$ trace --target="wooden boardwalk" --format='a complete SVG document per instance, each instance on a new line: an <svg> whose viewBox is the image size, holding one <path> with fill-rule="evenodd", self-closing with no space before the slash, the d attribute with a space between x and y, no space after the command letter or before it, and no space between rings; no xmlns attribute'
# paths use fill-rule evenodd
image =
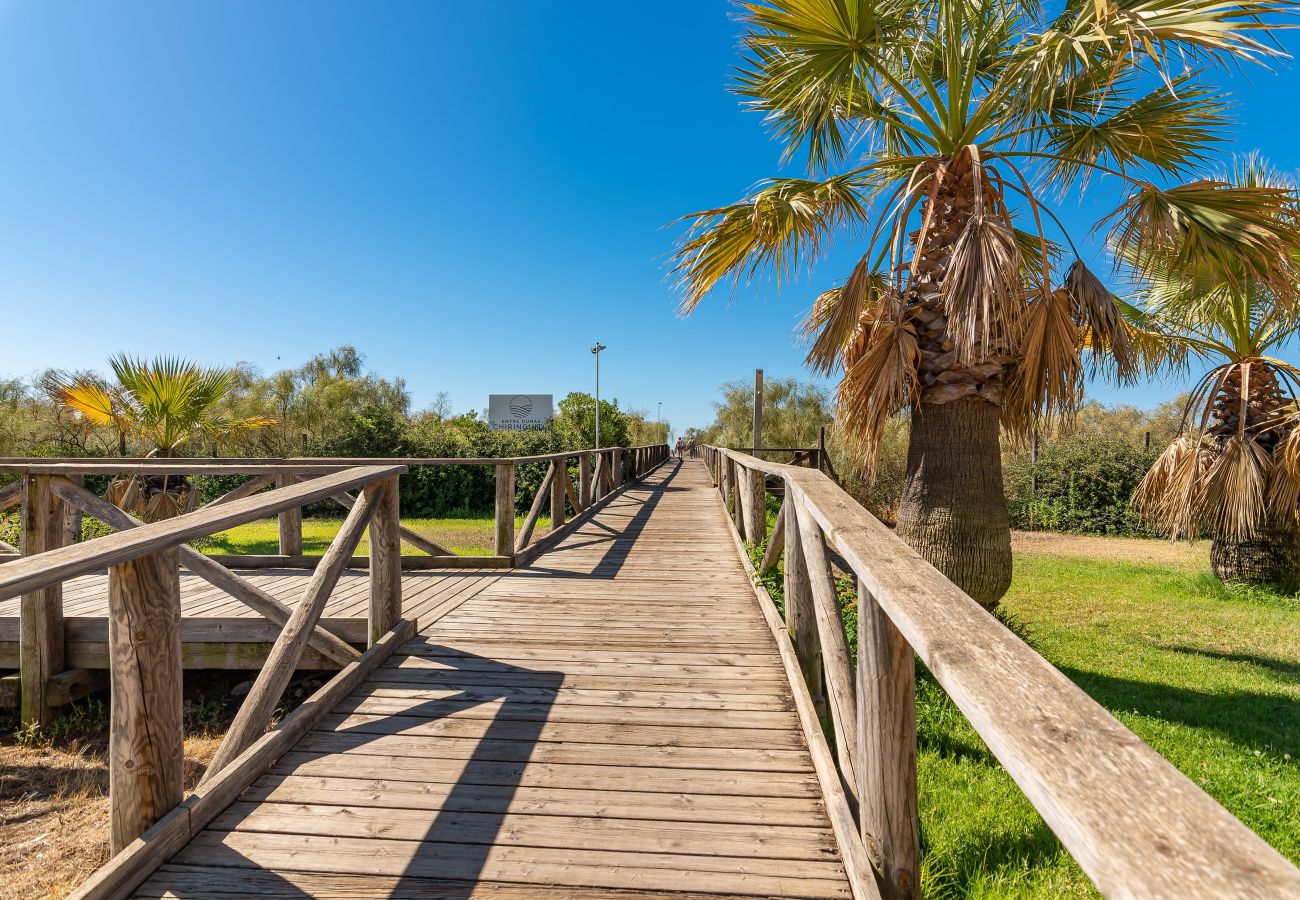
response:
<svg viewBox="0 0 1300 900"><path fill-rule="evenodd" d="M246 896L580 898L662 895L698 898L728 896L848 897L849 888L778 651L739 558L706 466L692 461L666 464L627 490L533 565L504 572L406 575L431 580L425 603L407 594L405 614L419 617L421 630L144 885L137 896L190 898Z"/></svg>
<svg viewBox="0 0 1300 900"><path fill-rule="evenodd" d="M201 577L182 571L180 597L182 657L186 669L254 669L260 667L281 628ZM100 573L69 579L63 586L67 666L91 669L107 669L108 575ZM493 570L456 569L407 570L402 576L404 616L428 622L464 597L499 577ZM364 647L366 640L369 587L367 572L351 570L341 576L326 605L320 625L346 641ZM302 569L264 569L240 572L245 579L291 607L298 602L311 574ZM0 669L19 667L19 598L0 601ZM309 647L299 666L304 669L337 670L337 665Z"/></svg>

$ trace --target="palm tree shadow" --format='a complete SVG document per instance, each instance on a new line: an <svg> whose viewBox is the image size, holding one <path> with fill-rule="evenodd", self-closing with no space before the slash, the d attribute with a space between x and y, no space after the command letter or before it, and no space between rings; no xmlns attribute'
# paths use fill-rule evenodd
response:
<svg viewBox="0 0 1300 900"><path fill-rule="evenodd" d="M448 696L412 703L396 715L353 713L335 728L317 728L313 733L347 737L346 749L355 750L383 737L404 734L434 742L445 739L430 725L477 705L501 701L501 705L481 735L459 775L447 791L396 882L384 886L388 896L445 898L449 900L472 897L564 680L564 673L524 668L458 651L442 656L447 649L418 636L398 651L418 659L438 653L437 660L450 668L414 670L429 676L400 682L411 690L458 691ZM231 867L232 878L242 870L255 872L256 893L281 898L309 897L313 895L229 847L224 847L216 864ZM373 675L357 694L336 708L343 712L370 696L377 678ZM260 777L256 785L294 773L290 771ZM177 885L173 895L184 898L188 890ZM414 835L401 835L404 840L414 840ZM405 759L422 759L417 753ZM421 646L431 652L420 655Z"/></svg>
<svg viewBox="0 0 1300 900"><path fill-rule="evenodd" d="M1112 710L1135 710L1147 715L1215 733L1244 748L1255 749L1270 746L1277 752L1300 753L1300 700L1277 693L1239 690L1205 691L1159 683L1145 682L1066 667L1058 667L1071 680L1102 705Z"/></svg>

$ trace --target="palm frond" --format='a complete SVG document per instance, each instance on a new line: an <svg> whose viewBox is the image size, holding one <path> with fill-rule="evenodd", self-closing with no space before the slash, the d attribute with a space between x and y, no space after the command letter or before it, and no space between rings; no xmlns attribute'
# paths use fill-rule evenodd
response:
<svg viewBox="0 0 1300 900"><path fill-rule="evenodd" d="M915 327L909 322L887 319L875 323L869 332L861 354L846 360L844 377L838 391L839 418L846 430L860 442L866 453L865 466L868 472L874 471L882 438L891 415L915 401L919 392L918 368L920 361L919 344Z"/></svg>
<svg viewBox="0 0 1300 900"><path fill-rule="evenodd" d="M682 312L690 312L719 281L730 276L737 281L748 280L761 268L770 268L778 283L804 264L817 259L831 233L840 225L864 223L869 211L870 196L876 185L869 173L859 170L820 181L801 179L777 179L767 182L748 198L729 206L704 211L685 217L693 224L675 251L673 269L683 293Z"/></svg>
<svg viewBox="0 0 1300 900"><path fill-rule="evenodd" d="M1273 450L1273 467L1268 486L1268 502L1271 514L1278 521L1289 521L1295 525L1300 525L1300 412L1291 412L1285 427L1286 435Z"/></svg>
<svg viewBox="0 0 1300 900"><path fill-rule="evenodd" d="M1017 346L1017 360L1010 371L1004 401L1004 425L1016 435L1028 433L1043 416L1053 414L1068 416L1077 408L1082 399L1082 366L1078 352L1080 330L1074 319L1074 302L1068 290L1060 289L1035 298L1028 306L1024 316L1023 331Z"/></svg>
<svg viewBox="0 0 1300 900"><path fill-rule="evenodd" d="M842 366L844 355L851 341L863 331L870 328L886 306L896 312L896 304L887 304L886 297L895 296L888 275L870 270L868 259L864 257L857 265L845 284L822 293L800 327L801 336L810 343L805 362L817 372L827 376Z"/></svg>
<svg viewBox="0 0 1300 900"><path fill-rule="evenodd" d="M1076 259L1067 273L1064 285L1072 300L1075 318L1084 330L1084 344L1092 353L1095 363L1103 365L1121 382L1133 381L1142 369L1142 356L1134 344L1134 329L1124 316L1115 296L1081 260Z"/></svg>
<svg viewBox="0 0 1300 900"><path fill-rule="evenodd" d="M48 380L47 387L54 399L59 403L83 416L88 423L97 426L117 425L119 421L119 412L110 391L102 384L87 378L68 378L55 372Z"/></svg>
<svg viewBox="0 0 1300 900"><path fill-rule="evenodd" d="M1092 166L1105 165L1125 172L1134 166L1147 165L1167 174L1176 174L1207 159L1207 149L1221 138L1221 130L1227 125L1226 104L1218 93L1196 85L1191 74L1175 80L1172 85L1162 84L1147 94L1130 102L1112 92L1101 107L1061 115L1044 132L1047 139L1045 150L1054 157L1053 176L1064 184L1088 175Z"/></svg>
<svg viewBox="0 0 1300 900"><path fill-rule="evenodd" d="M1291 189L1272 187L1244 187L1221 181L1204 180L1162 189L1148 183L1136 188L1123 205L1106 219L1112 223L1109 237L1118 254L1140 273L1150 275L1172 272L1194 272L1214 283L1240 284L1249 279L1266 286L1277 297L1292 298L1296 293L1296 260L1300 258L1300 231L1295 218L1296 194Z"/></svg>
<svg viewBox="0 0 1300 900"><path fill-rule="evenodd" d="M1205 500L1206 476L1213 463L1215 455L1207 438L1199 434L1194 436L1181 435L1161 454L1136 489L1133 502L1141 517L1151 526L1175 539L1182 537L1198 537L1202 531Z"/></svg>

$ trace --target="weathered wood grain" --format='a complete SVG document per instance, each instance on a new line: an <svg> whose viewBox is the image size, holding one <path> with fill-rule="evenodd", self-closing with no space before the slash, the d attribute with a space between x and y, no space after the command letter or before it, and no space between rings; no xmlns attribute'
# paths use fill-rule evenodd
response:
<svg viewBox="0 0 1300 900"><path fill-rule="evenodd" d="M335 493L403 473L404 467L354 467L285 488L172 518L45 553L38 558L25 558L0 566L0 600L63 582L68 579L241 524L328 497Z"/></svg>
<svg viewBox="0 0 1300 900"><path fill-rule="evenodd" d="M292 611L277 599L191 547L182 545L178 548L180 561L191 571L278 625L285 625ZM60 476L51 478L51 490L68 505L77 507L102 522L119 531L142 527L144 523L105 500ZM310 640L311 645L341 666L357 658L358 652L345 642L321 628L314 628Z"/></svg>
<svg viewBox="0 0 1300 900"><path fill-rule="evenodd" d="M46 726L53 720L56 710L47 697L48 684L51 677L65 668L62 586L58 581L39 585L22 594L20 615L19 662L21 686L21 722ZM22 549L25 558L6 565L5 573L17 566L37 564L52 559L50 555L64 544L64 504L51 490L49 475L28 475L22 480L24 500L20 525Z"/></svg>
<svg viewBox="0 0 1300 900"><path fill-rule="evenodd" d="M373 494L363 493L346 518L318 568L314 571L301 600L283 629L205 773L205 781L219 772L259 738L269 723L272 714L307 645L307 638L317 623L328 598L375 511Z"/></svg>
<svg viewBox="0 0 1300 900"><path fill-rule="evenodd" d="M394 628L401 619L403 602L401 567L399 490L398 479L394 477L366 486L363 491L373 509L369 519L370 564L369 569L368 644L373 645Z"/></svg>
<svg viewBox="0 0 1300 900"><path fill-rule="evenodd" d="M110 852L117 854L180 802L183 794L182 668L180 646L179 574L176 548L165 549L109 568L109 639L112 692L109 747Z"/></svg>

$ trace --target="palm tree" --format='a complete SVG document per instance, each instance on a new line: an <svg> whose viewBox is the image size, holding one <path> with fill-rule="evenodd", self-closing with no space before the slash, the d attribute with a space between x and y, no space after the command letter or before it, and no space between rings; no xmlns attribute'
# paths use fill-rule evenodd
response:
<svg viewBox="0 0 1300 900"><path fill-rule="evenodd" d="M1147 522L1176 538L1212 534L1211 567L1221 580L1269 584L1290 592L1300 585L1300 426L1296 392L1300 370L1274 354L1300 332L1300 307L1277 297L1268 285L1243 275L1231 279L1185 266L1180 244L1169 244L1142 268L1145 282L1135 305L1124 310L1135 329L1136 343L1156 362L1185 369L1191 358L1217 362L1198 380L1185 405L1180 433L1159 458L1139 486L1134 500ZM1255 155L1242 159L1224 179L1241 186L1290 188L1291 182L1270 169Z"/></svg>
<svg viewBox="0 0 1300 900"><path fill-rule="evenodd" d="M125 455L129 442L147 447L146 457L172 458L197 441L215 442L239 431L273 424L275 420L261 416L235 418L222 410L222 403L230 389L231 370L204 367L176 357L160 357L147 361L120 354L108 360L116 383L91 376L54 372L46 377L46 389L57 403L78 413L89 426L116 428L120 452ZM195 497L190 482L182 476L148 476L113 481L108 494L111 501L151 522L192 508Z"/></svg>
<svg viewBox="0 0 1300 900"><path fill-rule="evenodd" d="M1212 272L1231 260L1264 284L1292 284L1292 254L1300 239L1276 214L1292 199L1289 191L1207 182L1163 188L1155 182L1200 164L1226 121L1224 100L1193 71L1172 75L1167 58L1203 66L1274 56L1263 16L1294 10L1293 0L1072 0L1052 19L1035 2L950 0L758 0L740 3L745 49L735 90L769 120L787 156L806 154L810 177L771 179L734 204L693 214L674 258L688 313L725 277L741 280L769 270L779 282L821 255L831 238L845 235L864 241L861 259L844 283L821 294L805 322L811 365L825 373L842 371L837 397L839 420L873 455L892 414L910 411L911 437L897 532L957 584L990 608L1011 583L1009 529L1000 466L1000 428L1023 438L1043 416L1071 413L1081 401L1086 348L1111 356L1124 379L1139 371L1124 319L1110 292L1079 258L1047 234L1057 220L1046 201L1100 181L1122 186L1127 198L1112 219L1112 233L1145 254L1155 235L1180 235L1188 253Z"/></svg>

